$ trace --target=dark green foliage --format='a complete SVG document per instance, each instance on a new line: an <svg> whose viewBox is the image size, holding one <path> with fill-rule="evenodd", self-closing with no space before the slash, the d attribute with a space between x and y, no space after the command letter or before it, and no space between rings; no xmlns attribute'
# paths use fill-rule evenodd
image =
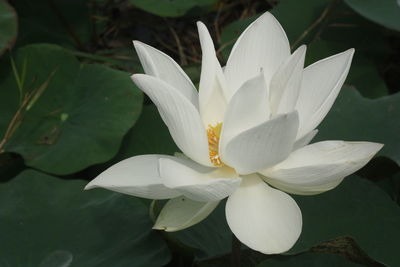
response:
<svg viewBox="0 0 400 267"><path fill-rule="evenodd" d="M188 74L196 86L199 82L201 54L195 21L203 21L211 33L221 63L226 62L233 44L246 27L265 11L270 10L283 26L294 50L302 44L307 44L306 65L353 47L356 52L345 86L325 119L318 128L319 132L313 142L324 140L369 141L386 144L375 159L355 175L349 177L337 188L321 195L304 197L294 196L303 213L303 229L300 239L290 251L282 255L264 255L242 246L242 266L350 266L400 266L397 243L400 238L400 34L400 2L396 0L290 0L266 1L185 0L0 0L0 266L33 266L48 267L71 266L195 266L202 267L231 266L232 234L226 222L224 202L204 221L188 229L173 233L151 231L153 223L149 215L149 201L98 189L82 191L87 182L111 165L125 158L145 154L173 154L179 151L155 107L130 80L130 74L143 72L131 41L141 40L172 56ZM165 202L159 201L155 210L159 210Z"/></svg>
<svg viewBox="0 0 400 267"><path fill-rule="evenodd" d="M166 17L179 17L184 15L193 8L206 7L212 7L218 0L129 0L133 5L145 11L159 16Z"/></svg>
<svg viewBox="0 0 400 267"><path fill-rule="evenodd" d="M82 191L87 182L80 180L67 181L31 170L27 170L9 182L0 185L1 220L0 229L2 240L0 244L1 257L0 266L71 266L80 266L85 267L96 266L161 266L169 261L170 255L165 243L157 233L151 229L152 223L148 216L148 207L138 199L102 190Z"/></svg>
<svg viewBox="0 0 400 267"><path fill-rule="evenodd" d="M400 5L399 1L395 0L345 0L346 4L347 4L353 9L361 15L365 17L370 20L380 24L386 27L396 30L400 31Z"/></svg>
<svg viewBox="0 0 400 267"><path fill-rule="evenodd" d="M18 127L11 138L6 143L4 149L9 152L19 153L23 156L27 165L55 174L70 174L96 163L103 162L113 157L117 152L123 136L135 122L141 111L142 94L131 81L128 73L112 69L99 65L80 64L78 60L60 47L53 45L30 45L17 51L15 58L15 64L19 73L26 72L24 83L20 90L11 69L5 70L9 75L0 82L0 88L4 88L0 93L1 110L3 115L0 127L1 136L4 136L6 129L23 101L24 97L29 94L38 94L37 100L33 97L25 107Z"/></svg>

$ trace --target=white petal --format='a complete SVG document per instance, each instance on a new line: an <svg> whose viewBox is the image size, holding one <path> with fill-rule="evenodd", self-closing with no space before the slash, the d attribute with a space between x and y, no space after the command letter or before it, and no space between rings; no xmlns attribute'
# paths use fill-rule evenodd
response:
<svg viewBox="0 0 400 267"><path fill-rule="evenodd" d="M221 67L217 59L213 42L209 33L206 27L203 23L199 22L197 23L202 51L202 64L199 88L199 99L200 111L205 127L209 125L213 125L217 123L222 122L226 107L226 87Z"/></svg>
<svg viewBox="0 0 400 267"><path fill-rule="evenodd" d="M255 77L245 82L233 96L230 101L223 121L220 143L221 150L224 150L224 148L229 141L240 133L261 124L269 119L268 90L263 74L262 73Z"/></svg>
<svg viewBox="0 0 400 267"><path fill-rule="evenodd" d="M220 201L206 202L200 202L194 201L183 196L175 198L168 201L163 208L160 213L153 228L159 230L164 230L168 232L178 231L189 227L198 223L204 219L216 208Z"/></svg>
<svg viewBox="0 0 400 267"><path fill-rule="evenodd" d="M323 141L309 145L295 151L284 161L267 170L261 172L265 177L266 181L276 187L290 193L305 195L317 194L332 189L338 185L345 177L361 168L382 148L382 144L366 142Z"/></svg>
<svg viewBox="0 0 400 267"><path fill-rule="evenodd" d="M268 12L266 12L251 24L241 35L236 42L228 59L225 71L225 75L227 83L232 95L243 83L259 74L260 70L264 71L266 80L268 84L272 76L278 68L290 54L290 46L286 34L277 20Z"/></svg>
<svg viewBox="0 0 400 267"><path fill-rule="evenodd" d="M281 66L273 76L271 80L270 87L270 94L271 108L272 114L279 114L288 113L293 111L298 98L299 93L300 89L303 71L305 57L306 51L306 46L304 45L298 48Z"/></svg>
<svg viewBox="0 0 400 267"><path fill-rule="evenodd" d="M287 157L292 149L295 139L298 127L298 116L296 111L289 114L278 115L277 117L248 130L243 132L231 139L221 151L222 162L234 168L241 174L248 174L259 171L274 165Z"/></svg>
<svg viewBox="0 0 400 267"><path fill-rule="evenodd" d="M302 227L302 217L301 212L297 204L290 196L285 193L270 187L255 175L244 177L242 184L235 193L230 196L226 204L226 216L229 227L238 239L247 246L254 250L267 254L273 254L282 253L289 250L295 243L299 237Z"/></svg>
<svg viewBox="0 0 400 267"><path fill-rule="evenodd" d="M168 128L173 139L177 145L182 151L187 156L201 164L212 166L210 159L209 161L208 139L198 111L192 103L175 89L163 81L148 75L140 74L136 74L132 76L132 78L139 88L146 93L157 106L161 116Z"/></svg>
<svg viewBox="0 0 400 267"><path fill-rule="evenodd" d="M181 193L185 196L193 200L202 202L215 201L220 200L230 195L240 184L241 180L232 169L222 168L208 168L187 160L174 158L176 159L160 159L159 164L160 174L164 184L168 187Z"/></svg>
<svg viewBox="0 0 400 267"><path fill-rule="evenodd" d="M144 70L146 74L156 77L164 81L170 85L175 88L192 102L192 104L198 107L198 94L196 89L190 79L177 63L170 57L164 53L148 45L138 41L133 41L134 45Z"/></svg>
<svg viewBox="0 0 400 267"><path fill-rule="evenodd" d="M298 138L300 138L312 130L316 128L326 115L333 104L347 76L351 63L354 52L354 49L350 49L344 52L319 61L309 66L304 70L301 88L296 107L299 113L300 125L298 134Z"/></svg>
<svg viewBox="0 0 400 267"><path fill-rule="evenodd" d="M296 141L293 146L292 152L293 151L294 151L305 146L309 144L316 135L318 132L318 130L316 129L312 131L305 135L301 138L297 140Z"/></svg>
<svg viewBox="0 0 400 267"><path fill-rule="evenodd" d="M158 160L161 158L171 158L170 156L162 155L140 155L142 156L137 156L126 159L112 166L103 172L88 184L86 185L85 190L99 187L118 192L139 197L153 199L164 199L173 198L181 195L180 193L163 185L158 168Z"/></svg>

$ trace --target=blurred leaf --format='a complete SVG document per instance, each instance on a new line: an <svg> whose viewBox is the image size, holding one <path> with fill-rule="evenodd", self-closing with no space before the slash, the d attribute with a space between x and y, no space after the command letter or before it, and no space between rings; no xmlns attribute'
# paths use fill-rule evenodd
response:
<svg viewBox="0 0 400 267"><path fill-rule="evenodd" d="M327 22L320 30L320 34L316 37L325 41L334 42L341 45L345 49L352 48L356 48L356 56L362 52L371 60L375 62L383 62L387 56L391 54L391 49L386 41L386 37L384 32L380 26L373 23L362 17L357 14L341 1L337 1Z"/></svg>
<svg viewBox="0 0 400 267"><path fill-rule="evenodd" d="M94 164L106 161L113 157L117 152L123 137L133 125L140 114L142 103L142 93L137 89L129 78L129 74L99 65L82 64L73 56L57 46L43 44L27 46L18 50L15 61L18 68L26 64L27 71L23 91L25 95L36 90L48 82L42 94L29 110L25 111L18 129L4 147L5 151L18 153L23 156L27 165L55 174L70 174ZM9 73L0 82L0 110L3 115L0 121L0 135L4 136L4 132L19 104L19 97L16 81L8 66L4 65L2 73Z"/></svg>
<svg viewBox="0 0 400 267"><path fill-rule="evenodd" d="M380 24L391 29L400 31L400 5L399 1L395 0L344 0L348 5L358 13L363 16L370 20Z"/></svg>
<svg viewBox="0 0 400 267"><path fill-rule="evenodd" d="M366 53L356 51L346 82L346 84L356 87L362 95L370 98L374 98L384 96L388 94L388 89L383 79L379 74L375 64L364 54ZM314 41L307 47L306 65L308 65L322 59L344 51L351 48L342 43L319 40L318 41Z"/></svg>
<svg viewBox="0 0 400 267"><path fill-rule="evenodd" d="M5 50L10 48L14 43L17 36L17 15L13 7L5 0L0 0L0 30L1 28L0 35L0 55L4 53Z"/></svg>
<svg viewBox="0 0 400 267"><path fill-rule="evenodd" d="M82 48L83 45L91 39L91 26L89 9L88 7L90 0L37 0L33 1L29 0L14 1L15 7L19 17L20 31L18 38L18 44L19 46L31 43L45 42L61 44L65 46Z"/></svg>
<svg viewBox="0 0 400 267"><path fill-rule="evenodd" d="M145 11L159 16L166 17L179 17L184 15L191 9L195 7L204 7L211 6L219 0L129 0L133 5Z"/></svg>
<svg viewBox="0 0 400 267"><path fill-rule="evenodd" d="M165 244L158 234L151 230L152 224L149 218L147 207L138 199L103 190L82 191L87 182L79 180L63 180L31 170L27 170L11 181L0 185L0 217L4 219L0 221L1 236L0 249L0 266L38 266L43 267L66 266L81 266L85 267L96 266L163 266L169 261L170 255Z"/></svg>
<svg viewBox="0 0 400 267"><path fill-rule="evenodd" d="M359 246L372 258L389 266L399 266L400 260L397 254L397 243L400 238L400 208L389 197L386 193L369 181L354 176L350 176L336 189L313 197L305 196L296 196L295 198L301 208L303 215L303 230L299 240L288 253L296 253L304 251L317 244L340 236L349 236L353 237Z"/></svg>
<svg viewBox="0 0 400 267"><path fill-rule="evenodd" d="M318 128L319 132L316 137L316 141L325 140L367 141L383 143L385 145L378 155L388 157L400 165L400 134L400 125L399 121L400 115L400 93L372 100L363 97L353 88L343 88L331 110Z"/></svg>
<svg viewBox="0 0 400 267"><path fill-rule="evenodd" d="M296 267L300 266L313 267L322 267L320 266L329 267L351 267L362 266L362 265L352 262L348 260L341 256L331 254L315 253L305 253L307 254L302 254L290 257L277 257L267 260L256 266L257 267L267 267L271 266L278 267Z"/></svg>
<svg viewBox="0 0 400 267"><path fill-rule="evenodd" d="M331 6L332 0L310 0L306 1L290 0L281 0L277 6L273 8L271 12L277 19L280 22L284 29L292 46L296 47L306 42L306 38L321 24L322 20L326 18L327 12Z"/></svg>
<svg viewBox="0 0 400 267"><path fill-rule="evenodd" d="M396 203L400 205L400 172L397 172L397 173L383 180L379 180L377 183L378 187L379 186L388 193L388 194Z"/></svg>
<svg viewBox="0 0 400 267"><path fill-rule="evenodd" d="M374 63L364 57L356 55L354 62L351 67L349 74L346 81L346 84L353 86L358 89L363 96L371 98L375 98L384 96L388 95L389 91L383 79L379 74L377 68Z"/></svg>

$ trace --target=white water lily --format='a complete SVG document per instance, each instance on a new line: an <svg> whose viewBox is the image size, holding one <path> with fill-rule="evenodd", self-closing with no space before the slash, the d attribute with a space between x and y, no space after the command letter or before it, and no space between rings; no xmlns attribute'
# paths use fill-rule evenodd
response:
<svg viewBox="0 0 400 267"><path fill-rule="evenodd" d="M216 56L213 42L204 24L198 22L198 28L202 51L202 65L199 92L184 72L173 59L156 49L137 41L134 44L146 74L135 74L131 78L155 103L173 139L186 157L178 157L163 155L142 155L126 159L109 168L88 184L85 189L99 187L139 197L154 199L170 199L161 212L153 228L174 231L186 228L206 218L223 198L228 197L226 205L226 217L229 227L238 239L252 249L269 254L285 252L291 248L299 237L302 227L302 216L298 205L287 193L306 195L317 194L334 188L348 175L363 167L381 148L381 144L366 142L327 141L308 144L317 133L316 128L328 112L336 98L349 70L354 50L349 50L322 60L304 68L305 46L301 46L292 55L286 34L276 19L268 12L261 16L242 33L233 48L225 68L221 68Z"/></svg>

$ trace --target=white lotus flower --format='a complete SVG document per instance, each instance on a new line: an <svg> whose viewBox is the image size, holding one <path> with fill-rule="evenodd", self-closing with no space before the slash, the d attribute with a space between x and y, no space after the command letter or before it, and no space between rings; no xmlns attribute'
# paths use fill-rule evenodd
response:
<svg viewBox="0 0 400 267"><path fill-rule="evenodd" d="M154 199L170 199L161 212L153 228L174 231L183 229L197 223L209 215L221 200L227 197L226 216L229 227L239 240L252 249L268 254L281 253L290 249L299 237L302 227L301 211L295 201L283 191L294 194L308 195L317 194L334 188L348 175L363 167L381 148L381 144L365 142L328 141L308 144L317 132L316 128L328 112L345 80L352 60L354 49L329 57L304 68L305 46L301 46L292 54L284 31L276 19L268 11L250 25L241 35L232 49L226 67L222 69L216 57L213 42L204 24L198 21L198 28L203 55L199 93L188 77L173 59L156 49L137 41L134 44L146 74L135 74L131 78L155 103L175 142L186 157L176 157L164 155L143 155L126 159L109 168L88 184L85 189L99 187L139 197Z"/></svg>

